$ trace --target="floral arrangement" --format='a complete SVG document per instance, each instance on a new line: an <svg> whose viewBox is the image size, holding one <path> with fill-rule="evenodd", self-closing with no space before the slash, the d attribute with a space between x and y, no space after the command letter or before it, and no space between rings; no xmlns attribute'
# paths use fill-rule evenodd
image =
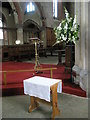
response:
<svg viewBox="0 0 90 120"><path fill-rule="evenodd" d="M79 31L79 27L81 27L77 24L76 19L76 14L75 17L71 17L66 8L64 8L65 12L65 19L63 20L62 21L59 25L59 26L54 28L54 30L56 37L56 43L54 44L57 44L61 42L63 42L67 43L71 41L73 41L73 43L77 43L75 42L79 40L79 33L78 35Z"/></svg>

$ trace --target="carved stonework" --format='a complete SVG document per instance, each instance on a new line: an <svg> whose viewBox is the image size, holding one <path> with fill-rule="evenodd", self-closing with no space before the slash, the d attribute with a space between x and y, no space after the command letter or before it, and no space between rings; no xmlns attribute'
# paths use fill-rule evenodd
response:
<svg viewBox="0 0 90 120"><path fill-rule="evenodd" d="M74 82L75 84L79 84L81 88L87 92L88 92L88 71L86 70L80 69L78 66L74 65L73 70L74 73L75 71L76 75L75 77L74 75Z"/></svg>
<svg viewBox="0 0 90 120"><path fill-rule="evenodd" d="M72 69L73 71L74 73L75 71L76 76L72 76L74 77L74 82L75 84L79 84L80 80L80 72L81 70L78 66L74 65Z"/></svg>
<svg viewBox="0 0 90 120"><path fill-rule="evenodd" d="M88 83L87 85L88 81L88 71L86 70L81 70L80 75L80 87L87 92L88 90Z"/></svg>

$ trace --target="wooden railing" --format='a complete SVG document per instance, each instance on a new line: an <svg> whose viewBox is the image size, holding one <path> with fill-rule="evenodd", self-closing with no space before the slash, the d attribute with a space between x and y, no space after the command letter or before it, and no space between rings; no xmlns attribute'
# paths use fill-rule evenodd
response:
<svg viewBox="0 0 90 120"><path fill-rule="evenodd" d="M4 74L4 84L7 85L7 78L6 77L7 73L11 73L20 72L28 72L41 71L46 71L50 70L50 77L53 78L53 70L56 70L58 68L42 68L38 69L34 69L22 70L12 70L4 71L0 71L1 72Z"/></svg>

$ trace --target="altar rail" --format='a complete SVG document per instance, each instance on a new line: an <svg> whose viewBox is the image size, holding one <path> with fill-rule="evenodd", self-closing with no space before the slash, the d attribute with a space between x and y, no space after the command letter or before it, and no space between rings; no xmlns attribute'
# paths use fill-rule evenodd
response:
<svg viewBox="0 0 90 120"><path fill-rule="evenodd" d="M7 73L11 73L20 72L29 72L42 71L46 71L50 70L50 77L53 78L53 70L56 70L58 68L39 68L41 69L36 69L24 70L14 70L4 71L0 71L2 73L4 73L4 84L7 85L7 78L6 77Z"/></svg>

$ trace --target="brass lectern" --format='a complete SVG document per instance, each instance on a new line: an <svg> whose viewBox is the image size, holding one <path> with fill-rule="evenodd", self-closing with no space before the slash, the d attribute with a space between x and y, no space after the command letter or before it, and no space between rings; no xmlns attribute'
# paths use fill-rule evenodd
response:
<svg viewBox="0 0 90 120"><path fill-rule="evenodd" d="M35 37L36 38L32 38L28 39L34 44L35 44L35 64L34 68L36 71L39 67L40 69L39 57L37 49L37 45L41 42L39 38Z"/></svg>

